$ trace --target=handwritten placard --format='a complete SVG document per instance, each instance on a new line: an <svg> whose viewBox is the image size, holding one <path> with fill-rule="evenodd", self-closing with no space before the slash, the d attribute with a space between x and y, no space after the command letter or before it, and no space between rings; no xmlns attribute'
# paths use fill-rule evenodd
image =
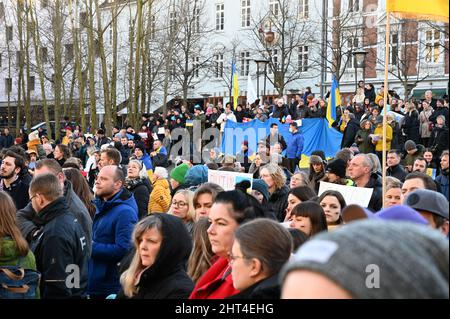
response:
<svg viewBox="0 0 450 319"><path fill-rule="evenodd" d="M337 191L341 193L345 200L347 205L356 204L361 206L367 208L373 193L373 188L367 188L348 186L331 183L325 182L320 182L319 192L319 196L324 192L328 190L333 190Z"/></svg>
<svg viewBox="0 0 450 319"><path fill-rule="evenodd" d="M252 181L253 177L252 174L224 171L212 170L208 170L208 182L214 183L222 187L226 191L235 189L235 185L240 182L244 180L248 180L252 186Z"/></svg>

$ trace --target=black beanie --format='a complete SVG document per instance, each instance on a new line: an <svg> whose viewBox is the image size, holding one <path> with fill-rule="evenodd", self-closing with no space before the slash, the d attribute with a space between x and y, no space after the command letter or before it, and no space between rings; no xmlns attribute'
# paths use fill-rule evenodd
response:
<svg viewBox="0 0 450 319"><path fill-rule="evenodd" d="M345 178L346 176L346 165L345 161L339 158L337 158L327 164L327 171L336 175L342 178Z"/></svg>

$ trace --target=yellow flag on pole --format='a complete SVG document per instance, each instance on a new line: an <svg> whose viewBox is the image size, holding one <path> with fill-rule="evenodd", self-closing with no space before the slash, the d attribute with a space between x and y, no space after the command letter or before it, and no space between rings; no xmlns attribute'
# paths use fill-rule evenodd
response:
<svg viewBox="0 0 450 319"><path fill-rule="evenodd" d="M429 0L425 1L423 0L387 0L386 7L387 13L391 13L398 18L426 20L448 22L449 20L449 0Z"/></svg>

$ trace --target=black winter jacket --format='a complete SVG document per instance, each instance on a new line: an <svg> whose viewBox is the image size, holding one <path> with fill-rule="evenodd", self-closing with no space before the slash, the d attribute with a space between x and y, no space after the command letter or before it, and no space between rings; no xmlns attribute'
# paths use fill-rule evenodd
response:
<svg viewBox="0 0 450 319"><path fill-rule="evenodd" d="M283 222L285 217L287 205L287 199L289 191L289 189L285 184L282 188L278 189L273 193L271 195L269 199L269 210L273 211L278 221Z"/></svg>
<svg viewBox="0 0 450 319"><path fill-rule="evenodd" d="M400 180L402 182L404 182L405 179L407 174L408 174L405 169L401 164L398 164L398 165L390 167L387 168L387 176L391 176L396 178Z"/></svg>
<svg viewBox="0 0 450 319"><path fill-rule="evenodd" d="M373 191L372 196L369 203L368 208L374 212L378 212L382 207L382 182L381 178L378 174L374 173L372 173L369 181L365 186L365 188L373 188Z"/></svg>
<svg viewBox="0 0 450 319"><path fill-rule="evenodd" d="M140 179L131 179L133 180L127 179L126 181L125 188L134 194L135 199L138 207L138 218L141 219L148 215L148 209L149 197L152 190L152 187L149 182L147 177L143 179L139 178Z"/></svg>
<svg viewBox="0 0 450 319"><path fill-rule="evenodd" d="M87 238L87 248L90 256L92 245L92 219L85 205L75 193L73 190L72 185L70 181L65 181L64 186L64 196L69 207L69 211L77 218ZM29 243L32 241L32 233L40 227L36 220L37 215L32 206L31 202L25 207L17 212L17 219L19 227L23 235Z"/></svg>
<svg viewBox="0 0 450 319"><path fill-rule="evenodd" d="M73 214L67 212L70 210L64 197L61 197L49 204L39 213L35 221L40 228L39 232L32 242L30 246L35 256L37 269L42 275L40 286L41 298L79 298L84 297L87 285L89 252L87 248L87 238L78 220ZM71 273L67 271L69 266L73 267L73 265L78 266L79 280L78 284L71 288L67 285L66 281ZM71 270L73 274L75 270Z"/></svg>
<svg viewBox="0 0 450 319"><path fill-rule="evenodd" d="M343 136L341 144L341 148L351 147L352 144L355 143L355 138L357 134L360 129L360 125L357 119L351 119L347 124L347 125L343 133Z"/></svg>

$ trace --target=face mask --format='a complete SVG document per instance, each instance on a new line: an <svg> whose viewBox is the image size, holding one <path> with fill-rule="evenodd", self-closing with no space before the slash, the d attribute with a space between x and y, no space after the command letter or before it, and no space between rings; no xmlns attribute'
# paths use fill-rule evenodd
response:
<svg viewBox="0 0 450 319"><path fill-rule="evenodd" d="M293 133L293 129L291 128L289 128L289 132L292 133Z"/></svg>

